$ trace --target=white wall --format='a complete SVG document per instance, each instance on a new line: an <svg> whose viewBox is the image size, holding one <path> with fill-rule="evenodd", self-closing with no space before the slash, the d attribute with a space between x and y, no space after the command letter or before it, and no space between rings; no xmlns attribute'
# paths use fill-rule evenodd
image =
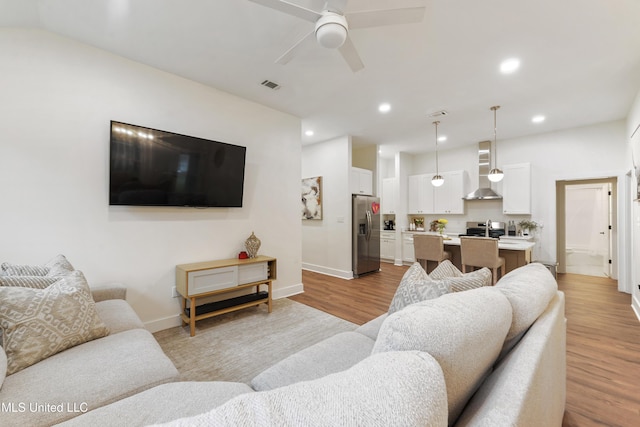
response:
<svg viewBox="0 0 640 427"><path fill-rule="evenodd" d="M1 199L0 222L3 226L0 260L20 263L42 264L58 253L65 254L73 265L84 272L91 284L118 280L128 286L128 299L150 330L157 330L178 324L179 302L171 297L175 264L235 257L252 231L263 241L260 253L278 257L278 276L273 296L284 296L301 291L301 229L299 216L300 166L300 120L243 99L46 32L34 30L1 29L0 34L0 94L0 165ZM233 209L108 207L109 124L110 119L247 146L244 207Z"/></svg>
<svg viewBox="0 0 640 427"><path fill-rule="evenodd" d="M625 120L620 120L561 131L508 140L498 140L498 148L500 165L530 162L532 171L532 219L545 225L539 234L540 249L537 254L538 259L549 260L556 260L555 191L555 180L565 180L610 177L615 176L622 180L628 168L628 158ZM478 187L478 163L477 145L456 149L439 151L439 171L465 170L469 172L471 191ZM456 230L463 229L466 221L490 219L504 221L521 218L503 215L501 201L466 201L466 215L450 215L448 229ZM435 167L434 154L414 156L412 168L414 174L434 172ZM501 182L493 188L500 194Z"/></svg>
<svg viewBox="0 0 640 427"><path fill-rule="evenodd" d="M630 199L633 201L626 212L628 225L632 230L631 237L626 240L627 246L630 250L627 259L631 267L631 277L629 278L632 288L632 305L637 316L640 320L640 264L638 260L640 257L640 201L637 200L640 187L637 185L640 173L640 92L639 92L629 113L627 120L626 133L629 141L627 155L627 165L630 170L627 180ZM635 163L633 165L632 158Z"/></svg>
<svg viewBox="0 0 640 427"><path fill-rule="evenodd" d="M303 268L343 278L352 278L351 239L351 193L349 184L351 163L351 140L350 136L346 136L332 140L302 147L302 178L322 176L323 180L322 196L323 212L323 220L302 220L302 256Z"/></svg>

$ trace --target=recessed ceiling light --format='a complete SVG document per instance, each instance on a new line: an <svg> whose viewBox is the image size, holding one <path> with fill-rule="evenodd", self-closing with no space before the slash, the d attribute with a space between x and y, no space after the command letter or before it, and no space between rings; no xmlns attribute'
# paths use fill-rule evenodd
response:
<svg viewBox="0 0 640 427"><path fill-rule="evenodd" d="M447 140L447 136L446 136L442 135L444 136L439 136L438 138L438 142L445 142Z"/></svg>
<svg viewBox="0 0 640 427"><path fill-rule="evenodd" d="M391 105L388 103L381 103L378 108L379 112L384 113L386 113L390 111L391 109Z"/></svg>
<svg viewBox="0 0 640 427"><path fill-rule="evenodd" d="M308 136L312 136L314 135L314 131L312 130L307 130L306 132L305 130L305 135Z"/></svg>
<svg viewBox="0 0 640 427"><path fill-rule="evenodd" d="M534 123L540 123L545 121L545 116L541 115L536 115L530 120Z"/></svg>
<svg viewBox="0 0 640 427"><path fill-rule="evenodd" d="M515 72L520 66L520 60L516 58L511 58L504 60L500 65L500 71L504 74L509 74Z"/></svg>

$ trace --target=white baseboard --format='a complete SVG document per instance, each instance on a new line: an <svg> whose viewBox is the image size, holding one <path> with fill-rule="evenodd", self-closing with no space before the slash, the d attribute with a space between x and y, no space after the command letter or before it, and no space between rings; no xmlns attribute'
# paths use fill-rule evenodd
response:
<svg viewBox="0 0 640 427"><path fill-rule="evenodd" d="M181 318L179 314L147 322L144 323L145 327L149 332L153 333L157 332L174 327L181 326Z"/></svg>
<svg viewBox="0 0 640 427"><path fill-rule="evenodd" d="M180 326L183 324L179 313L172 316L147 322L144 323L145 327L149 332L153 333L174 327ZM298 284L282 288L274 289L273 292L272 299L280 299L299 294L304 292L303 283Z"/></svg>
<svg viewBox="0 0 640 427"><path fill-rule="evenodd" d="M637 295L633 295L632 298L632 308L638 319L640 322L640 302L637 297Z"/></svg>
<svg viewBox="0 0 640 427"><path fill-rule="evenodd" d="M353 271L348 271L340 270L327 267L310 264L306 263L302 263L302 269L319 273L323 274L344 279L353 279Z"/></svg>

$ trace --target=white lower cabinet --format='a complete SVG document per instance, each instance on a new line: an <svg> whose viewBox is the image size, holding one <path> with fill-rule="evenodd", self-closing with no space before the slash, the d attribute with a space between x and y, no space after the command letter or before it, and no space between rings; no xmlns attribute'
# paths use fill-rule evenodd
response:
<svg viewBox="0 0 640 427"><path fill-rule="evenodd" d="M412 262L412 263L416 261L415 256L413 240L413 233L403 233L402 242L402 252L403 250L402 257L403 261L408 262Z"/></svg>
<svg viewBox="0 0 640 427"><path fill-rule="evenodd" d="M380 237L381 235L380 250L380 255L381 259L395 260L395 243L396 241L395 236L395 232L381 232Z"/></svg>

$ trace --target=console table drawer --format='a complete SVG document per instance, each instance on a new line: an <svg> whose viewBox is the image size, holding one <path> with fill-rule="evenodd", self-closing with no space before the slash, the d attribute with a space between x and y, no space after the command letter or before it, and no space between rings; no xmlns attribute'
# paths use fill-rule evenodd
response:
<svg viewBox="0 0 640 427"><path fill-rule="evenodd" d="M243 284L266 280L269 278L267 261L262 263L259 263L243 265L238 266L238 284Z"/></svg>
<svg viewBox="0 0 640 427"><path fill-rule="evenodd" d="M226 267L196 271L187 272L188 288L189 295L195 295L227 288L233 287L238 285L238 266L229 266L231 267Z"/></svg>

